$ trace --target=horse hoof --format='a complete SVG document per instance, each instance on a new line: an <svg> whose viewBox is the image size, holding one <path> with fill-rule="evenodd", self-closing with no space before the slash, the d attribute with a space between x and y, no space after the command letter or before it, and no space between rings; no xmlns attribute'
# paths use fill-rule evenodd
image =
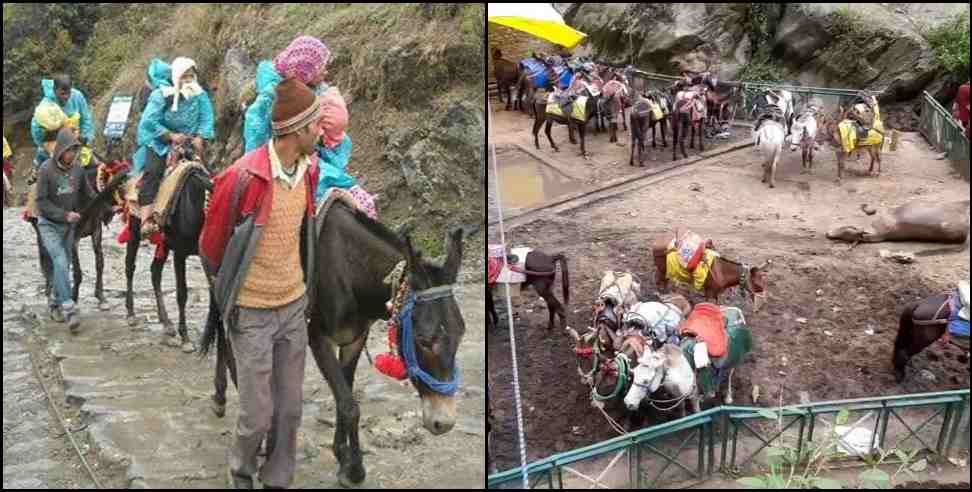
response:
<svg viewBox="0 0 972 492"><path fill-rule="evenodd" d="M181 347L181 342L178 340L173 336L165 336L163 340L163 345L176 348Z"/></svg>
<svg viewBox="0 0 972 492"><path fill-rule="evenodd" d="M133 328L138 327L140 323L137 317L135 316L128 316L127 318L127 322L129 326L129 327Z"/></svg>
<svg viewBox="0 0 972 492"><path fill-rule="evenodd" d="M359 488L366 478L366 473L363 465L350 466L351 471L347 471L342 467L338 475L339 483L343 488L354 489Z"/></svg>
<svg viewBox="0 0 972 492"><path fill-rule="evenodd" d="M185 341L187 342L183 342L181 348L183 353L190 354L194 352L195 352L195 347L191 342Z"/></svg>
<svg viewBox="0 0 972 492"><path fill-rule="evenodd" d="M217 418L222 418L225 416L225 412L226 408L225 404L221 405L214 402L211 405L211 409Z"/></svg>

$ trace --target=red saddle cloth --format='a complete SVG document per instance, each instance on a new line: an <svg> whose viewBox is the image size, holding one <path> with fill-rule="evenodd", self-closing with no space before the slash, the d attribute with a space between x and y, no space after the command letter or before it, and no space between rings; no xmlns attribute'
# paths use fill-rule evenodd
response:
<svg viewBox="0 0 972 492"><path fill-rule="evenodd" d="M500 259L492 258L488 258L488 284L494 284L496 280L501 272L503 267L503 263Z"/></svg>
<svg viewBox="0 0 972 492"><path fill-rule="evenodd" d="M688 317L681 326L681 333L683 337L690 336L694 337L700 342L705 342L708 348L708 354L711 359L718 359L724 357L728 351L728 340L725 328L724 318L719 306L709 303L698 303Z"/></svg>

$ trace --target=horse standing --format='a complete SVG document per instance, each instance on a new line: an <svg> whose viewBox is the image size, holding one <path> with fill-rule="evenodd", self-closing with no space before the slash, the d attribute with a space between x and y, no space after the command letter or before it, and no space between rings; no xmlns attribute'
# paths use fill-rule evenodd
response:
<svg viewBox="0 0 972 492"><path fill-rule="evenodd" d="M554 122L568 127L570 142L575 145L574 132L575 126L579 133L581 150L581 156L587 159L591 158L586 151L586 127L588 123L596 114L596 99L592 97L581 97L574 101L570 107L570 114L559 116L546 113L548 104L559 104L554 100L556 96L552 96L548 101L542 102L538 100L533 103L534 108L535 120L532 131L535 141L536 149L540 149L538 133L541 127L545 125L545 133L554 151L559 152L558 148L552 139L551 130ZM583 108L583 119L574 118L573 105L582 104Z"/></svg>
<svg viewBox="0 0 972 492"><path fill-rule="evenodd" d="M662 147L667 148L666 128L671 105L669 99L660 93L652 93L641 97L635 102L630 113L631 145L631 156L629 160L629 165L634 167L635 153L637 149L639 167L643 167L645 149L646 145L647 131L650 127L652 134L652 149L657 148L656 141L656 127L660 122L660 128L662 139ZM658 112L654 111L657 106Z"/></svg>
<svg viewBox="0 0 972 492"><path fill-rule="evenodd" d="M188 288L186 278L186 262L189 256L198 256L198 244L204 223L208 195L213 186L208 173L199 168L186 170L188 174L181 192L172 198L171 217L164 229L164 244L159 245L151 266L152 283L160 322L169 338L166 342L173 343L176 332L165 307L161 286L162 272L170 253L174 253L174 264L177 287L177 298L179 313L178 333L183 352L190 353L195 350L188 336L185 309L188 298ZM127 318L129 325L134 327L138 324L134 309L133 281L141 238L141 221L136 213L129 216L129 238L126 253L126 300ZM198 161L190 145L172 147L171 152L178 152L178 158L194 162Z"/></svg>
<svg viewBox="0 0 972 492"><path fill-rule="evenodd" d="M766 271L772 262L768 261L758 266L750 266L743 263L735 262L720 256L714 260L703 288L704 297L718 305L718 298L724 291L732 287L739 286L755 301L756 295L765 292L767 286ZM669 280L667 268L667 255L669 251L670 239L661 238L653 242L651 247L656 271L656 287L660 292L668 289ZM706 248L712 248L711 241Z"/></svg>
<svg viewBox="0 0 972 492"><path fill-rule="evenodd" d="M683 158L688 158L685 148L684 137L691 127L690 143L689 148L694 149L695 135L697 131L699 138L699 151L704 153L704 130L707 111L706 102L707 87L703 85L698 85L689 90L679 91L675 93L673 108L671 115L673 131L673 160L677 160L678 146L680 145Z"/></svg>
<svg viewBox="0 0 972 492"><path fill-rule="evenodd" d="M847 157L855 150L866 149L871 159L868 173L872 177L879 177L881 172L881 153L885 138L884 129L876 99L873 98L875 116L873 128L869 130L867 139L863 144L860 140L854 145L849 144L849 136L845 139L841 132L841 125L847 126L851 124L847 117L852 108L841 109L838 118L831 120L827 120L824 124L825 141L834 148L838 163L838 175L836 182L841 183ZM851 128L847 131L856 131ZM875 172L875 163L878 167Z"/></svg>
<svg viewBox="0 0 972 492"><path fill-rule="evenodd" d="M517 85L520 76L519 65L508 60L503 59L500 50L494 50L493 61L494 73L495 73L498 91L502 102L504 94L506 101L506 110L510 111L513 104L512 90Z"/></svg>
<svg viewBox="0 0 972 492"><path fill-rule="evenodd" d="M560 317L562 328L567 326L565 305L569 305L569 276L567 259L563 252L552 256L538 251L531 251L525 259L525 269L526 280L522 287L532 286L539 296L544 299L549 313L548 332L554 328L555 315ZM487 325L491 331L497 326L499 317L495 309L493 294L494 284L490 284L488 288L487 303ZM561 273L562 289L564 296L564 302L562 305L553 294L553 287L555 280L557 263L561 265Z"/></svg>
<svg viewBox="0 0 972 492"><path fill-rule="evenodd" d="M785 130L781 124L773 120L770 120L763 123L758 130L753 131L753 138L756 151L762 155L764 159L763 166L762 183L769 183L769 188L775 188L775 181L776 171L780 158L786 137Z"/></svg>
<svg viewBox="0 0 972 492"><path fill-rule="evenodd" d="M802 172L812 173L814 147L816 143L817 135L817 123L816 116L819 110L814 106L808 106L794 122L791 133L788 139L791 146L791 151L796 151L798 147L802 149Z"/></svg>

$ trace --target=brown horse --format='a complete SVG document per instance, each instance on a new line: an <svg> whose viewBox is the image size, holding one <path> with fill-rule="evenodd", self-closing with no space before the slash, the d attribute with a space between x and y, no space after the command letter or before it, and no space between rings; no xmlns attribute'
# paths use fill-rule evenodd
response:
<svg viewBox="0 0 972 492"><path fill-rule="evenodd" d="M911 358L918 354L944 336L947 330L948 320L951 314L950 304L951 300L951 293L947 292L928 297L922 301L910 304L904 308L900 316L898 333L895 342L892 362L898 383L902 382L905 376L905 369ZM968 341L964 346L952 341L954 345L965 350L969 350ZM968 354L965 361L968 362Z"/></svg>
<svg viewBox="0 0 972 492"><path fill-rule="evenodd" d="M548 332L553 329L556 314L560 318L562 329L566 328L567 324L565 306L569 304L569 276L567 258L563 253L551 256L538 251L532 251L527 256L525 266L526 280L522 287L532 286L540 297L546 302L549 314ZM490 330L494 330L498 323L499 317L496 312L493 297L493 289L496 284L489 284L487 299L487 325ZM559 302L552 292L556 274L556 266L559 262L561 269L561 275L564 304Z"/></svg>
<svg viewBox="0 0 972 492"><path fill-rule="evenodd" d="M732 287L741 286L755 303L756 294L765 293L767 285L766 271L770 264L769 260L762 265L753 267L720 257L714 263L704 285L703 292L706 299L718 305L718 298L723 292ZM652 243L652 252L656 270L656 285L659 291L668 289L668 277L666 256L670 239L658 239ZM707 246L708 250L712 247L711 242Z"/></svg>
<svg viewBox="0 0 972 492"><path fill-rule="evenodd" d="M689 157L685 151L684 136L691 127L691 132L689 148L694 149L695 135L698 131L700 152L704 152L704 130L707 111L706 102L707 87L703 85L698 85L688 90L680 91L675 88L672 89L674 98L673 109L671 113L673 132L673 160L677 160L678 149L680 145L683 158Z"/></svg>
<svg viewBox="0 0 972 492"><path fill-rule="evenodd" d="M838 175L836 182L841 182L848 153L844 151L838 123L845 121L850 110L842 108L836 118L823 118L821 135L823 140L834 148L838 163ZM872 145L865 145L857 144L855 150L866 149L871 159L868 173L872 177L879 177L881 172L881 152L885 138L883 125L878 114L875 118L874 127L869 131L879 133L881 137L880 143ZM875 164L877 164L877 169L875 172Z"/></svg>
<svg viewBox="0 0 972 492"><path fill-rule="evenodd" d="M726 116L727 107L739 92L739 88L738 84L730 84L723 82L713 83L714 87L706 92L707 111L710 119L709 124L713 127L717 127L720 122L729 120Z"/></svg>
<svg viewBox="0 0 972 492"><path fill-rule="evenodd" d="M512 92L514 87L518 84L520 74L518 64L508 60L503 59L500 49L496 49L493 54L493 66L501 102L505 94L506 106L506 110L510 111L513 104Z"/></svg>

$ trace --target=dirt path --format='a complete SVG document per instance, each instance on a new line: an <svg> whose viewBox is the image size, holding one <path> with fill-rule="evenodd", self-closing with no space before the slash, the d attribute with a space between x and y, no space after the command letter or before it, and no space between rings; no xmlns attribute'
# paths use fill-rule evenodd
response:
<svg viewBox="0 0 972 492"><path fill-rule="evenodd" d="M850 175L837 187L834 153L820 152L813 176L800 174L800 155L786 153L777 175L777 189L771 190L760 183L760 166L751 149L738 151L634 189L575 208L559 207L535 221L506 231L509 246L526 245L551 253L567 254L572 285L569 325L582 330L588 325L590 309L603 270L634 271L653 291L654 268L647 252L651 239L682 226L712 238L724 257L756 263L773 258L768 301L758 314L743 306L755 336L755 352L735 374L736 404L775 405L782 392L784 404L799 403L802 391L813 401L969 388L968 354L937 344L913 360L904 384L896 383L889 363L900 310L904 305L940 291L969 276L969 251L919 258L914 265L900 265L878 257L879 249L917 251L938 246L914 243L849 245L827 241L825 231L837 225L867 225L872 219L860 211L863 203L882 210L914 200L959 201L969 200L969 184L955 175L946 161L938 161L918 134L904 134L899 151L884 156L884 174L878 179L863 176L867 162L849 163ZM615 437L602 416L590 406L589 390L579 383L570 342L560 333L546 333L546 310L531 290L513 304L522 319L516 325L529 461ZM505 321L499 334L488 339L489 361L495 394L492 400L498 423L493 441L500 470L519 465L514 443L515 422L508 369L510 353ZM752 402L752 387L760 386L760 400ZM701 191L689 191L692 184L701 184ZM731 297L722 304L740 302Z"/></svg>
<svg viewBox="0 0 972 492"><path fill-rule="evenodd" d="M67 400L79 408L87 427L84 433L101 460L127 467L127 481L117 484L158 488L224 488L226 452L238 412L238 394L230 388L227 417L217 420L209 409L215 358L204 360L163 345L161 327L157 322L148 271L151 251L141 250L136 278L136 313L145 322L134 331L124 323L124 250L116 243L117 224L106 238L106 292L111 310L99 313L91 298L93 290L93 259L87 239L82 242L81 263L87 276L81 291L82 333L71 337L64 326L47 321L46 302L36 288L40 282L32 230L19 219L20 210L4 210L4 326L33 334L42 350L58 361L51 369L59 374ZM466 270L459 297L468 328L458 358L462 373L456 430L436 439L422 429L419 403L416 392L375 372L363 356L355 392L362 406L361 435L369 477L364 485L374 488L479 488L485 481L485 433L483 301L482 273ZM298 441L298 465L295 488L336 488L337 463L330 450L336 409L330 392L308 353L303 422ZM188 280L191 290L187 309L192 340L197 340L208 303L204 277L198 260L191 260ZM176 313L174 277L170 264L162 279L170 314ZM377 327L368 342L373 357L387 349L387 338ZM5 485L7 481L7 420L16 418L5 394ZM474 255L469 264L481 271L482 261Z"/></svg>

